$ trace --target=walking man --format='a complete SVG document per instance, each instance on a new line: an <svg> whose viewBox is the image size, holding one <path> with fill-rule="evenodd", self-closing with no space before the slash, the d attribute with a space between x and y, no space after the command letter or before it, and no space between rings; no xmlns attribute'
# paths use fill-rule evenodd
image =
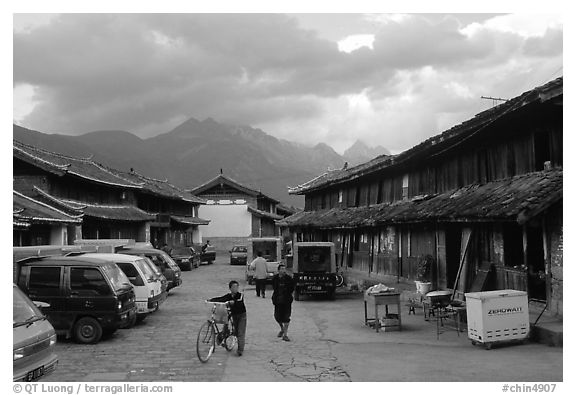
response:
<svg viewBox="0 0 576 395"><path fill-rule="evenodd" d="M262 256L262 252L258 250L257 256L250 264L250 269L255 271L256 295L259 298L261 294L263 299L265 298L265 294L267 274L267 265L266 261Z"/></svg>
<svg viewBox="0 0 576 395"><path fill-rule="evenodd" d="M292 294L294 290L294 279L286 272L286 268L284 264L280 264L278 267L278 273L273 278L273 290L272 301L274 305L274 318L279 325L281 330L277 335L285 341L290 341L288 334L288 330L291 314L291 307L293 299Z"/></svg>
<svg viewBox="0 0 576 395"><path fill-rule="evenodd" d="M217 302L226 302L229 304L235 331L234 335L237 337L238 343L237 355L242 356L244 350L247 319L246 310L242 293L238 292L239 283L233 279L229 284L230 293L229 293L220 297L211 298L210 301Z"/></svg>

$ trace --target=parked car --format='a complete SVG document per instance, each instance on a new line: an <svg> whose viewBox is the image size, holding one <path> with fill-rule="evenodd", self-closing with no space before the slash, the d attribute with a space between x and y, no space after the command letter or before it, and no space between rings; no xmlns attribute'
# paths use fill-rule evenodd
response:
<svg viewBox="0 0 576 395"><path fill-rule="evenodd" d="M161 271L168 281L167 290L168 291L178 286L182 283L181 274L181 270L178 266L166 252L157 249L142 247L136 247L129 246L121 248L117 251L118 253L146 257L152 261Z"/></svg>
<svg viewBox="0 0 576 395"><path fill-rule="evenodd" d="M204 263L208 264L212 264L215 261L216 257L216 250L214 246L210 245L209 245L204 248L201 245L200 249L201 253L200 254L200 264Z"/></svg>
<svg viewBox="0 0 576 395"><path fill-rule="evenodd" d="M200 263L200 255L196 253L193 247L185 246L181 246L172 248L170 255L174 261L180 268L182 270L190 271L193 268L197 268Z"/></svg>
<svg viewBox="0 0 576 395"><path fill-rule="evenodd" d="M35 381L48 375L54 371L58 363L58 358L54 351L56 340L56 333L53 327L39 309L17 286L13 283L13 381Z"/></svg>
<svg viewBox="0 0 576 395"><path fill-rule="evenodd" d="M161 290L161 280L157 278L155 274L149 266L144 257L121 254L91 253L83 254L83 257L101 259L113 262L124 272L133 286L135 294L135 301L137 310L133 322L128 323L130 326L145 319L148 314L157 311L159 307L165 300L167 296L167 292Z"/></svg>
<svg viewBox="0 0 576 395"><path fill-rule="evenodd" d="M31 257L18 262L17 269L17 284L32 300L47 303L40 308L58 334L73 338L80 343L97 343L104 334L112 333L129 322L136 313L134 288L127 277L113 261L80 256Z"/></svg>
<svg viewBox="0 0 576 395"><path fill-rule="evenodd" d="M247 261L247 246L243 245L236 245L232 247L233 248L229 251L230 255L230 265L234 265L237 264L242 265L246 265Z"/></svg>

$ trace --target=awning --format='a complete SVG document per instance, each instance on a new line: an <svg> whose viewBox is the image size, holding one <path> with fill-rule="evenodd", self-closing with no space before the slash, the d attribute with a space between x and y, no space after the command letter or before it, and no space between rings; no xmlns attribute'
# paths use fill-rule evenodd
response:
<svg viewBox="0 0 576 395"><path fill-rule="evenodd" d="M203 219L198 217L184 216L170 216L171 220L181 224L193 226L202 225L208 225L210 222L210 220Z"/></svg>
<svg viewBox="0 0 576 395"><path fill-rule="evenodd" d="M325 228L343 228L368 227L380 224L426 222L473 222L514 221L521 224L534 217L562 199L563 172L561 168L547 171L536 172L481 184L475 184L440 194L417 197L407 201L401 201L390 204L380 204L368 207L336 208L325 210L299 212L276 223L281 226Z"/></svg>
<svg viewBox="0 0 576 395"><path fill-rule="evenodd" d="M101 219L112 220L135 222L155 221L156 216L145 212L134 206L112 206L88 205L83 209L85 217L89 217Z"/></svg>

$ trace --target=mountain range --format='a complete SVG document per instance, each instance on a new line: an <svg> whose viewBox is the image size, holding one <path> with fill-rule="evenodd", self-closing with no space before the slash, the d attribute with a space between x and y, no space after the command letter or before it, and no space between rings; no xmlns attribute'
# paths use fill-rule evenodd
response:
<svg viewBox="0 0 576 395"><path fill-rule="evenodd" d="M329 169L343 168L345 162L352 165L364 162L378 155L389 153L382 147L371 148L359 140L341 156L328 145L321 143L311 147L273 137L258 129L247 126L229 125L217 122L211 118L201 121L191 118L169 132L145 139L125 131L96 131L77 136L44 133L13 125L13 138L23 143L55 152L78 157L90 157L96 162L121 170L127 171L131 168L152 178L165 179L184 189L190 189L214 177L222 170L225 175L254 188L289 205L303 208L303 197L288 195L288 186L295 186L313 178Z"/></svg>

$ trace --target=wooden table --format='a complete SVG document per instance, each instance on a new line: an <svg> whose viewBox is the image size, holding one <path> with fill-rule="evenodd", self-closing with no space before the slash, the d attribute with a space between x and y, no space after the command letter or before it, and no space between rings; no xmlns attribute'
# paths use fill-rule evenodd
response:
<svg viewBox="0 0 576 395"><path fill-rule="evenodd" d="M399 330L401 330L401 317L400 294L399 292L385 292L387 293L373 294L364 294L364 301L365 325L368 325L370 321L374 320L375 324L376 331L379 332L380 324L379 320L378 307L380 305L385 305L386 317L388 314L388 305L397 305L398 323ZM375 318L368 318L368 311L367 306L368 302L373 303L375 310Z"/></svg>

